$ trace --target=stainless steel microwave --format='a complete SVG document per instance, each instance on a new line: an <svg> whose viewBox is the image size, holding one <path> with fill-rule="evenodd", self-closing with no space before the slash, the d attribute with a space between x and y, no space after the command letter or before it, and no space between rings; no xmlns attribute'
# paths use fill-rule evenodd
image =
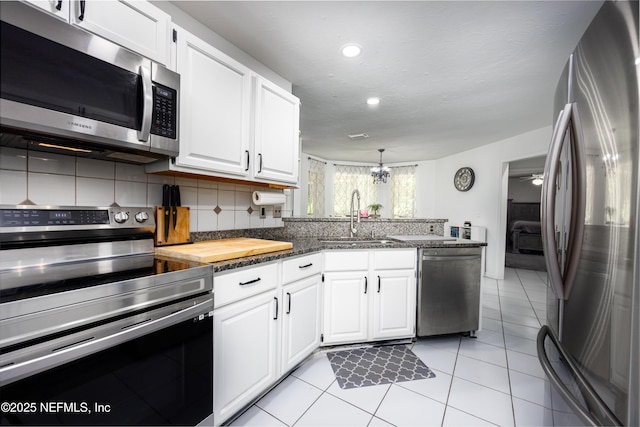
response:
<svg viewBox="0 0 640 427"><path fill-rule="evenodd" d="M1 29L1 69L0 124L2 128L0 144L4 146L17 146L46 151L64 150L73 154L136 163L144 163L177 155L179 150L179 102L180 76L165 67L109 41L85 31L66 22L53 18L23 3L2 1L0 5Z"/></svg>

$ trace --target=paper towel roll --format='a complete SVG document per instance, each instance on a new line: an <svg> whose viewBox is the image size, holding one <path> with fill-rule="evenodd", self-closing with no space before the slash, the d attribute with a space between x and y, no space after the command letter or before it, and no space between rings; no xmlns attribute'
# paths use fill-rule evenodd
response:
<svg viewBox="0 0 640 427"><path fill-rule="evenodd" d="M252 200L254 204L259 206L262 205L267 205L284 204L286 199L284 194L281 193L269 192L254 191L252 196Z"/></svg>

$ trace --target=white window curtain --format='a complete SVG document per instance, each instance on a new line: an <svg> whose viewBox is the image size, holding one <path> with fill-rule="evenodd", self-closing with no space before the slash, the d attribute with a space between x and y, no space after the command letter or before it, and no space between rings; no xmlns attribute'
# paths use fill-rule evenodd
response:
<svg viewBox="0 0 640 427"><path fill-rule="evenodd" d="M351 195L354 189L358 189L361 197L360 204L361 209L366 209L370 204L377 203L377 188L371 176L371 167L363 166L335 165L334 180L334 217L348 216L350 207Z"/></svg>
<svg viewBox="0 0 640 427"><path fill-rule="evenodd" d="M308 185L308 200L307 213L308 217L319 218L325 216L325 162L324 162L309 158Z"/></svg>
<svg viewBox="0 0 640 427"><path fill-rule="evenodd" d="M393 167L391 171L392 197L392 218L414 218L415 214L415 200L416 196L415 192L416 180L415 171L417 166L403 166L399 167Z"/></svg>

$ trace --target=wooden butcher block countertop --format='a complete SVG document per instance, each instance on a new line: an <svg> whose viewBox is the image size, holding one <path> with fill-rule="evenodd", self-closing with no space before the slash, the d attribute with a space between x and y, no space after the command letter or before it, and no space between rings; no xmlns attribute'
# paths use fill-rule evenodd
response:
<svg viewBox="0 0 640 427"><path fill-rule="evenodd" d="M164 247L157 247L155 250L157 255L167 256L192 261L208 263L279 251L291 249L294 245L290 242L286 242L249 238L229 238L225 239L198 242L191 244L180 245Z"/></svg>

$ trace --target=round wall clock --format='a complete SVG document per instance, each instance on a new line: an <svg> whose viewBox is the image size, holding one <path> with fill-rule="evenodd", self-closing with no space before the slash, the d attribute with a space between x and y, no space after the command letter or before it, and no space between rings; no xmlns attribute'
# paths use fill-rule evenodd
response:
<svg viewBox="0 0 640 427"><path fill-rule="evenodd" d="M461 167L456 173L454 177L454 185L457 190L462 191L468 191L473 186L475 179L475 175L473 169L469 167Z"/></svg>

